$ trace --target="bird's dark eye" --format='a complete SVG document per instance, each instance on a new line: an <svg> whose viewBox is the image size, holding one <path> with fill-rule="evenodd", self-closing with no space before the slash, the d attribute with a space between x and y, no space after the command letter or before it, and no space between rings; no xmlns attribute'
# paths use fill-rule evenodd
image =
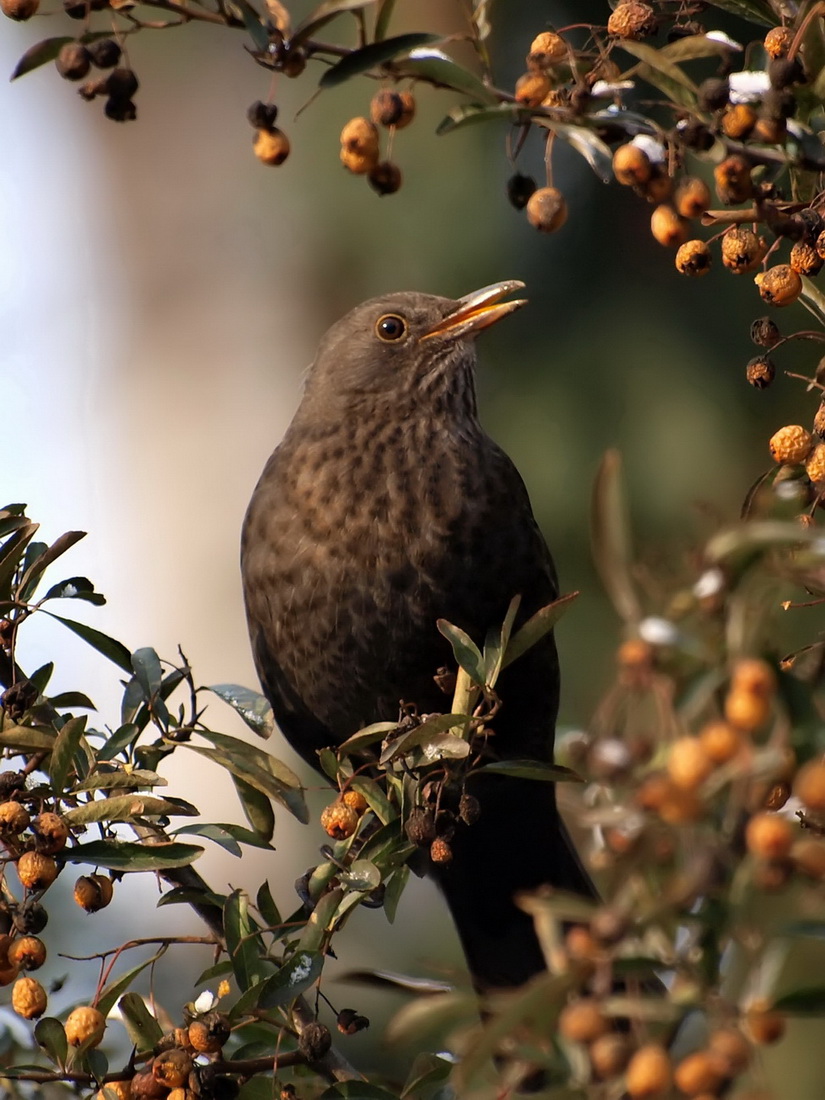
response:
<svg viewBox="0 0 825 1100"><path fill-rule="evenodd" d="M406 334L407 326L403 318L397 315L389 314L381 317L377 322L375 328L376 333L379 338L385 341L391 342L399 340Z"/></svg>

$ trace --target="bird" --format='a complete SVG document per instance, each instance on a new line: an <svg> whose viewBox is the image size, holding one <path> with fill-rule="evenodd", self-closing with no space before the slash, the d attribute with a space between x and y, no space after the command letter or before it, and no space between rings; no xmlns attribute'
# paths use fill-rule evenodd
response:
<svg viewBox="0 0 825 1100"><path fill-rule="evenodd" d="M521 597L514 630L560 594L554 563L532 510L527 490L513 462L480 426L476 397L476 336L527 303L511 296L525 285L508 279L456 299L414 292L392 293L364 301L332 326L322 338L294 418L263 470L246 512L241 537L241 574L251 646L257 673L281 731L299 755L317 770L319 753L373 722L397 719L402 701L424 714L448 710L434 674L455 664L449 644L435 624L444 618L481 643L490 629L500 628L513 597ZM532 920L516 903L518 893L548 886L591 898L596 895L557 810L553 783L487 772L469 776L468 787L480 810L477 821L456 831L451 862L429 868L449 906L475 987L480 992L519 986L546 967ZM497 759L551 762L560 683L556 644L551 633L503 671L495 688L501 700L490 745Z"/></svg>

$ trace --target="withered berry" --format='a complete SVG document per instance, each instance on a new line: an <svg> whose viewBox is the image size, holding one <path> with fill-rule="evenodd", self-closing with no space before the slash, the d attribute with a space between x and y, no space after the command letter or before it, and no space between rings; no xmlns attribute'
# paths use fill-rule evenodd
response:
<svg viewBox="0 0 825 1100"><path fill-rule="evenodd" d="M762 299L772 305L779 307L790 305L798 298L802 290L802 282L799 274L786 264L781 264L773 267L755 277L755 281Z"/></svg>
<svg viewBox="0 0 825 1100"><path fill-rule="evenodd" d="M397 165L389 161L378 162L367 174L368 184L381 196L395 193L400 189L402 182L402 173Z"/></svg>
<svg viewBox="0 0 825 1100"><path fill-rule="evenodd" d="M422 847L428 847L436 837L435 822L434 814L430 810L416 809L411 812L404 825L406 835L413 844Z"/></svg>
<svg viewBox="0 0 825 1100"><path fill-rule="evenodd" d="M799 240L792 246L789 258L789 264L794 271L801 275L813 277L820 271L824 262L813 245L804 240Z"/></svg>
<svg viewBox="0 0 825 1100"><path fill-rule="evenodd" d="M200 1053L215 1053L223 1047L229 1038L230 1032L228 1018L219 1012L209 1012L204 1016L192 1021L188 1029L188 1041L192 1048Z"/></svg>
<svg viewBox="0 0 825 1100"><path fill-rule="evenodd" d="M298 1049L310 1063L319 1060L331 1049L331 1034L326 1026L317 1022L312 1022L305 1026L301 1032L298 1042Z"/></svg>
<svg viewBox="0 0 825 1100"><path fill-rule="evenodd" d="M630 0L623 0L610 15L607 25L608 33L621 38L633 40L649 36L655 33L657 26L657 20L655 11L649 4Z"/></svg>
<svg viewBox="0 0 825 1100"><path fill-rule="evenodd" d="M107 90L110 97L117 100L127 101L132 99L139 87L139 81L132 69L121 67L113 69L107 79Z"/></svg>
<svg viewBox="0 0 825 1100"><path fill-rule="evenodd" d="M714 168L714 176L718 198L726 205L741 203L753 196L753 187L750 163L741 155L736 154L728 157Z"/></svg>
<svg viewBox="0 0 825 1100"><path fill-rule="evenodd" d="M772 348L781 338L781 334L779 329L775 322L769 317L762 317L755 320L751 326L750 335L752 342L758 346L768 348Z"/></svg>
<svg viewBox="0 0 825 1100"><path fill-rule="evenodd" d="M121 48L115 40L110 38L104 38L91 43L87 46L93 66L102 69L110 69L117 65L121 57Z"/></svg>
<svg viewBox="0 0 825 1100"><path fill-rule="evenodd" d="M30 890L42 890L49 886L57 876L58 870L56 863L52 857L38 852L28 851L21 855L17 863L17 870L21 883Z"/></svg>
<svg viewBox="0 0 825 1100"><path fill-rule="evenodd" d="M119 122L134 121L137 116L137 108L135 104L132 100L109 96L104 106L104 113L106 117L113 121Z"/></svg>
<svg viewBox="0 0 825 1100"><path fill-rule="evenodd" d="M397 125L404 113L404 102L401 95L397 92L389 89L382 89L373 96L370 105L370 117L374 124L388 127Z"/></svg>
<svg viewBox="0 0 825 1100"><path fill-rule="evenodd" d="M770 61L767 68L768 76L772 87L778 89L785 89L796 83L803 83L805 79L804 71L799 60L796 56L794 59L784 58L778 58Z"/></svg>
<svg viewBox="0 0 825 1100"><path fill-rule="evenodd" d="M548 31L537 35L532 42L526 60L527 67L543 69L563 62L568 59L568 51L564 40L556 33Z"/></svg>
<svg viewBox="0 0 825 1100"><path fill-rule="evenodd" d="M676 186L674 197L674 204L681 217L692 218L698 217L710 207L712 199L710 191L705 181L697 177L684 177Z"/></svg>
<svg viewBox="0 0 825 1100"><path fill-rule="evenodd" d="M278 107L273 103L267 103L259 100L252 103L247 110L247 120L254 129L271 129L274 127L278 113Z"/></svg>
<svg viewBox="0 0 825 1100"><path fill-rule="evenodd" d="M47 1003L47 995L41 984L33 978L24 977L18 979L15 983L12 990L12 1008L17 1014L26 1019L36 1019L42 1015L46 1009Z"/></svg>
<svg viewBox="0 0 825 1100"><path fill-rule="evenodd" d="M64 819L58 814L51 812L43 812L33 819L32 826L37 850L51 856L65 847L69 834L69 829Z"/></svg>
<svg viewBox="0 0 825 1100"><path fill-rule="evenodd" d="M695 277L704 275L710 270L712 258L711 250L705 242L697 238L686 242L679 247L675 259L675 265L678 271L682 274Z"/></svg>
<svg viewBox="0 0 825 1100"><path fill-rule="evenodd" d="M437 837L433 841L430 847L430 857L433 862L439 864L445 864L451 862L453 855L452 849L448 841L443 837Z"/></svg>
<svg viewBox="0 0 825 1100"><path fill-rule="evenodd" d="M765 356L757 356L748 362L746 370L746 376L748 383L758 389L763 389L768 387L773 381L775 377L775 365L769 357Z"/></svg>
<svg viewBox="0 0 825 1100"><path fill-rule="evenodd" d="M152 1072L154 1079L168 1088L175 1088L183 1086L188 1080L193 1067L192 1055L184 1050L177 1047L157 1054L152 1065Z"/></svg>
<svg viewBox="0 0 825 1100"><path fill-rule="evenodd" d="M767 250L767 245L763 238L758 236L751 230L743 226L733 226L724 233L721 243L722 263L735 274L745 273L757 267L764 257Z"/></svg>
<svg viewBox="0 0 825 1100"><path fill-rule="evenodd" d="M65 79L75 81L83 79L88 73L91 66L91 56L85 46L79 42L72 42L66 44L61 48L55 61L56 68L61 77Z"/></svg>
<svg viewBox="0 0 825 1100"><path fill-rule="evenodd" d="M764 40L764 47L766 52L771 59L781 58L786 57L793 40L793 32L789 27L781 26L777 26L768 31Z"/></svg>
<svg viewBox="0 0 825 1100"><path fill-rule="evenodd" d="M341 800L337 800L323 809L321 816L321 824L328 835L337 840L345 839L351 836L357 828L359 819L358 814Z"/></svg>
<svg viewBox="0 0 825 1100"><path fill-rule="evenodd" d="M679 216L675 209L668 204L664 203L656 207L651 216L651 232L657 242L667 247L675 248L686 242L688 235L688 226L685 220Z"/></svg>
<svg viewBox="0 0 825 1100"><path fill-rule="evenodd" d="M727 79L717 78L708 78L699 85L699 106L706 111L720 110L728 104L730 93L730 86Z"/></svg>
<svg viewBox="0 0 825 1100"><path fill-rule="evenodd" d="M290 150L290 143L285 134L276 127L257 130L253 142L254 153L259 160L266 165L275 166L282 164L288 157Z"/></svg>
<svg viewBox="0 0 825 1100"><path fill-rule="evenodd" d="M90 1042L90 1046L97 1046L102 1039L105 1026L105 1018L99 1010L92 1006L79 1006L70 1012L65 1024L66 1037L70 1045L78 1047L85 1043Z"/></svg>
<svg viewBox="0 0 825 1100"><path fill-rule="evenodd" d="M729 105L725 110L721 120L721 127L724 135L733 140L744 140L750 134L757 122L757 114L753 107L748 104L741 103Z"/></svg>
<svg viewBox="0 0 825 1100"><path fill-rule="evenodd" d="M507 180L507 193L509 201L515 208L519 210L523 209L536 189L536 183L532 177L518 173L516 173Z"/></svg>
<svg viewBox="0 0 825 1100"><path fill-rule="evenodd" d="M0 836L17 836L29 827L30 821L30 816L27 810L21 803L14 800L0 803Z"/></svg>

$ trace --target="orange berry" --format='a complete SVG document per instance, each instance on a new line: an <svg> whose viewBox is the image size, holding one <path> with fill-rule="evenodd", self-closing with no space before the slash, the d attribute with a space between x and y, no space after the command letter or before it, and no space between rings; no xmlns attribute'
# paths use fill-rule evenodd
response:
<svg viewBox="0 0 825 1100"><path fill-rule="evenodd" d="M26 1019L35 1019L42 1015L47 1005L47 995L41 984L33 978L25 977L17 979L12 990L12 1008L17 1014Z"/></svg>
<svg viewBox="0 0 825 1100"><path fill-rule="evenodd" d="M674 203L678 213L683 217L688 218L698 217L710 207L712 200L710 191L706 183L700 177L684 177L675 188Z"/></svg>
<svg viewBox="0 0 825 1100"><path fill-rule="evenodd" d="M379 140L377 127L369 119L362 117L356 117L349 120L342 129L340 139L342 149L368 159L372 159L377 164L379 149Z"/></svg>
<svg viewBox="0 0 825 1100"><path fill-rule="evenodd" d="M542 32L536 36L531 44L526 60L527 68L543 68L564 62L568 59L568 51L564 40L557 34L553 32Z"/></svg>
<svg viewBox="0 0 825 1100"><path fill-rule="evenodd" d="M641 186L641 191L648 202L655 204L665 204L672 197L674 188L673 179L661 165L655 164L649 180Z"/></svg>
<svg viewBox="0 0 825 1100"><path fill-rule="evenodd" d="M700 731L699 738L700 743L706 755L716 764L724 764L736 756L742 745L742 739L741 732L726 721L718 720L709 723Z"/></svg>
<svg viewBox="0 0 825 1100"><path fill-rule="evenodd" d="M694 790L700 786L713 770L713 762L706 754L698 738L687 736L678 739L671 745L667 760L667 770L670 777L677 787L687 790Z"/></svg>
<svg viewBox="0 0 825 1100"><path fill-rule="evenodd" d="M51 856L32 851L27 851L22 854L17 862L17 870L21 883L30 890L41 890L47 888L57 876L58 870L57 864Z"/></svg>
<svg viewBox="0 0 825 1100"><path fill-rule="evenodd" d="M358 814L342 800L337 800L325 808L322 812L320 820L323 828L332 839L341 840L350 837L355 831L358 825Z"/></svg>
<svg viewBox="0 0 825 1100"><path fill-rule="evenodd" d="M193 1068L192 1056L186 1051L179 1048L174 1048L157 1054L152 1065L152 1074L156 1081L169 1088L182 1087L188 1080Z"/></svg>
<svg viewBox="0 0 825 1100"><path fill-rule="evenodd" d="M745 1014L745 1025L754 1042L760 1045L768 1045L778 1041L785 1034L785 1019L782 1014L772 1009L763 1001L757 1001L752 1004Z"/></svg>
<svg viewBox="0 0 825 1100"><path fill-rule="evenodd" d="M613 155L613 169L614 175L618 182L625 186L640 185L646 183L652 175L652 165L647 155L642 148L631 142L618 146Z"/></svg>
<svg viewBox="0 0 825 1100"><path fill-rule="evenodd" d="M567 932L565 936L565 947L570 958L580 961L593 961L599 957L600 951L599 945L590 931L585 927L578 925L574 925Z"/></svg>
<svg viewBox="0 0 825 1100"><path fill-rule="evenodd" d="M110 1100L110 1094L118 1100L131 1100L131 1080L120 1080L118 1081L107 1081L104 1086L95 1094L95 1100Z"/></svg>
<svg viewBox="0 0 825 1100"><path fill-rule="evenodd" d="M698 277L708 273L712 262L712 254L710 248L703 240L694 239L686 242L679 247L675 259L675 265L678 272L688 276Z"/></svg>
<svg viewBox="0 0 825 1100"><path fill-rule="evenodd" d="M789 258L789 264L798 274L813 277L821 270L824 261L819 255L815 247L804 240L799 240L792 246Z"/></svg>
<svg viewBox="0 0 825 1100"><path fill-rule="evenodd" d="M34 833L37 850L45 854L52 855L61 850L65 847L69 834L69 829L65 821L60 815L50 812L43 812L32 820L32 829Z"/></svg>
<svg viewBox="0 0 825 1100"><path fill-rule="evenodd" d="M728 205L744 202L753 195L753 184L751 176L751 165L743 156L735 154L728 157L714 168L714 177L716 188L720 201Z"/></svg>
<svg viewBox="0 0 825 1100"><path fill-rule="evenodd" d="M810 433L803 427L799 425L786 425L779 429L770 439L769 446L772 458L778 463L795 465L803 463L813 447L813 439Z"/></svg>
<svg viewBox="0 0 825 1100"><path fill-rule="evenodd" d="M676 248L687 241L688 235L688 226L685 219L681 218L673 207L665 202L655 207L651 216L651 232L655 240L663 246Z"/></svg>
<svg viewBox="0 0 825 1100"><path fill-rule="evenodd" d="M793 40L794 33L789 27L781 26L777 26L768 31L764 40L764 47L766 52L771 59L783 58L787 56L789 50Z"/></svg>
<svg viewBox="0 0 825 1100"><path fill-rule="evenodd" d="M598 1002L592 998L582 998L566 1005L560 1013L558 1025L560 1034L569 1040L581 1043L590 1043L608 1031L609 1024Z"/></svg>
<svg viewBox="0 0 825 1100"><path fill-rule="evenodd" d="M626 1089L632 1100L653 1100L666 1094L670 1087L672 1079L671 1061L666 1050L660 1045L651 1043L640 1047L631 1058L626 1072Z"/></svg>
<svg viewBox="0 0 825 1100"><path fill-rule="evenodd" d="M675 825L689 823L697 820L703 815L703 806L695 791L672 784L670 789L663 799L658 811L660 817L665 823Z"/></svg>
<svg viewBox="0 0 825 1100"><path fill-rule="evenodd" d="M630 1042L626 1036L614 1033L608 1033L598 1037L590 1044L588 1052L592 1068L595 1075L602 1080L613 1078L624 1071L630 1056Z"/></svg>
<svg viewBox="0 0 825 1100"><path fill-rule="evenodd" d="M764 301L774 306L781 307L791 304L800 296L802 289L802 283L800 275L787 264L779 264L756 276L754 280Z"/></svg>
<svg viewBox="0 0 825 1100"><path fill-rule="evenodd" d="M757 122L758 118L756 111L748 104L730 104L724 111L721 121L721 127L725 136L733 140L743 140L750 134Z"/></svg>
<svg viewBox="0 0 825 1100"><path fill-rule="evenodd" d="M25 21L31 18L38 11L39 5L39 0L0 0L0 8L5 16L16 21Z"/></svg>
<svg viewBox="0 0 825 1100"><path fill-rule="evenodd" d="M825 764L820 760L808 762L798 770L794 783L794 793L808 810L815 813L825 813Z"/></svg>
<svg viewBox="0 0 825 1100"><path fill-rule="evenodd" d="M751 854L765 860L779 860L789 855L794 839L794 831L789 821L785 818L769 812L760 812L751 817L747 824L745 834L746 845Z"/></svg>
<svg viewBox="0 0 825 1100"><path fill-rule="evenodd" d="M263 163L270 166L276 166L282 164L288 157L290 150L290 144L286 135L280 129L276 128L257 129L253 141L254 155Z"/></svg>
<svg viewBox="0 0 825 1100"><path fill-rule="evenodd" d="M211 1012L189 1024L188 1032L188 1042L194 1050L200 1053L215 1053L222 1049L229 1037L230 1030L227 1018L223 1014L216 1012Z"/></svg>
<svg viewBox="0 0 825 1100"><path fill-rule="evenodd" d="M20 970L35 970L41 967L46 959L46 948L42 941L36 936L24 936L12 942L8 948L8 962L11 967L15 967Z"/></svg>
<svg viewBox="0 0 825 1100"><path fill-rule="evenodd" d="M515 86L515 99L517 103L531 108L540 106L552 87L547 75L539 71L530 71L519 77Z"/></svg>
<svg viewBox="0 0 825 1100"><path fill-rule="evenodd" d="M825 485L825 443L818 443L813 448L805 462L805 466L806 472L811 481L820 489Z"/></svg>
<svg viewBox="0 0 825 1100"><path fill-rule="evenodd" d="M434 863L441 864L446 864L452 861L453 855L452 849L447 840L441 837L436 837L432 842L430 846L430 858Z"/></svg>
<svg viewBox="0 0 825 1100"><path fill-rule="evenodd" d="M90 876L80 876L75 883L73 895L75 902L87 912L91 913L96 912L110 904L113 894L113 885L109 877L98 874Z"/></svg>
<svg viewBox="0 0 825 1100"><path fill-rule="evenodd" d="M751 230L741 226L734 226L727 230L721 239L721 252L723 265L735 274L741 274L751 271L759 265L767 252L767 242Z"/></svg>
<svg viewBox="0 0 825 1100"><path fill-rule="evenodd" d="M16 801L8 801L0 804L0 835L9 837L18 835L28 828L30 821L30 815L24 806Z"/></svg>
<svg viewBox="0 0 825 1100"><path fill-rule="evenodd" d="M744 732L753 733L766 723L770 714L770 700L750 692L734 690L727 694L724 704L725 717L729 723L737 729Z"/></svg>
<svg viewBox="0 0 825 1100"><path fill-rule="evenodd" d="M708 1048L720 1058L725 1069L725 1076L734 1077L743 1072L750 1062L752 1053L750 1044L742 1033L736 1027L723 1027L712 1031L708 1038Z"/></svg>
<svg viewBox="0 0 825 1100"><path fill-rule="evenodd" d="M674 1082L685 1095L697 1097L703 1093L716 1094L726 1077L725 1064L721 1058L710 1051L696 1051L681 1060L674 1072Z"/></svg>
<svg viewBox="0 0 825 1100"><path fill-rule="evenodd" d="M360 816L368 809L368 803L362 792L349 788L342 794L342 801Z"/></svg>
<svg viewBox="0 0 825 1100"><path fill-rule="evenodd" d="M102 1041L105 1024L105 1019L99 1010L91 1006L78 1006L70 1012L65 1024L66 1037L70 1045L77 1047L92 1039L90 1046L95 1047Z"/></svg>
<svg viewBox="0 0 825 1100"><path fill-rule="evenodd" d="M566 201L562 193L554 187L542 187L533 192L528 201L526 207L527 218L530 224L539 231L549 233L555 232L565 224L568 214Z"/></svg>
<svg viewBox="0 0 825 1100"><path fill-rule="evenodd" d="M765 697L773 696L777 688L777 678L773 667L766 661L756 658L745 658L737 661L733 669L731 679L732 690L740 690Z"/></svg>
<svg viewBox="0 0 825 1100"><path fill-rule="evenodd" d="M608 19L607 28L609 34L622 38L633 40L643 38L655 33L657 26L657 18L654 10L650 5L634 0L623 0L613 11Z"/></svg>

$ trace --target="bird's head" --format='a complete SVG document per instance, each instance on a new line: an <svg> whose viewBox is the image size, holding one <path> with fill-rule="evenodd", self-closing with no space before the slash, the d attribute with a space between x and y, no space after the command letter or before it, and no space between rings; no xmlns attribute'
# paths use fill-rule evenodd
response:
<svg viewBox="0 0 825 1100"><path fill-rule="evenodd" d="M322 339L316 359L309 372L304 403L315 413L339 414L361 408L379 409L393 403L425 407L446 396L474 402L472 373L475 362L474 340L477 334L526 303L523 299L502 300L525 286L519 281L511 280L490 285L456 300L413 292L396 293L368 300L335 323Z"/></svg>

